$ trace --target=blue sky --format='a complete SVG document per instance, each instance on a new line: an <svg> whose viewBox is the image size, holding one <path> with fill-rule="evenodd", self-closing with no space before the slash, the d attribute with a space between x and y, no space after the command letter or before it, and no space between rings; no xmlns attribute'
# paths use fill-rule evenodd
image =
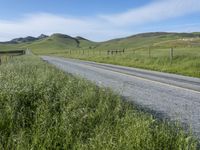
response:
<svg viewBox="0 0 200 150"><path fill-rule="evenodd" d="M15 18L16 16L20 17L22 15L30 13L34 13L41 12L57 14L64 15L72 15L77 17L80 16L89 16L98 14L117 13L123 12L123 11L141 6L146 3L148 3L151 1L143 0L136 1L132 0L123 0L125 1L119 0L19 0L0 0L1 4L0 8L0 14L5 14L0 16L2 17L0 18Z"/></svg>
<svg viewBox="0 0 200 150"><path fill-rule="evenodd" d="M164 31L171 32L191 32L200 31L200 0L122 0L49 0L0 0L0 41L4 41L23 36L37 36L41 34L64 33L73 36L82 36L95 41L102 41L114 38L122 37L144 32Z"/></svg>

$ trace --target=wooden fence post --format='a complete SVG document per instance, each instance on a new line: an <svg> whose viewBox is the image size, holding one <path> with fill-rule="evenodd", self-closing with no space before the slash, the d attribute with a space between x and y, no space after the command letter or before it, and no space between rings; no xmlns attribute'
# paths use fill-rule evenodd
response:
<svg viewBox="0 0 200 150"><path fill-rule="evenodd" d="M174 51L172 47L170 50L170 63L172 63L174 54L173 55Z"/></svg>
<svg viewBox="0 0 200 150"><path fill-rule="evenodd" d="M151 51L150 47L148 47L149 55L150 58L151 56Z"/></svg>

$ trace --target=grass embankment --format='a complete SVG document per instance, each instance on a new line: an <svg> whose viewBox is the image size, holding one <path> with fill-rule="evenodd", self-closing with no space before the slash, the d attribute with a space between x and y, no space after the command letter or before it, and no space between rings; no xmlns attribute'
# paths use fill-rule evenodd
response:
<svg viewBox="0 0 200 150"><path fill-rule="evenodd" d="M148 49L149 48L144 49L140 49L135 51L134 50L125 50L125 54L119 54L107 55L107 51L98 51L92 52L92 50L85 50L84 54L83 55L83 51L78 52L77 50L70 54L69 52L67 53L55 54L55 55L69 58L73 58L92 61L104 63L108 63L113 64L125 66L141 68L153 70L178 74L195 77L199 77L200 79L200 50L197 46L193 48L175 48L174 50L173 59L171 62L170 57L170 48L157 48L151 49L150 55Z"/></svg>
<svg viewBox="0 0 200 150"><path fill-rule="evenodd" d="M30 49L34 54L39 55L54 55L80 59L93 61L107 63L116 64L126 66L142 68L159 71L179 74L196 77L200 77L200 33L173 33L156 32L152 33L145 33L123 38L102 42L94 42L80 37L76 37L76 38L61 34L54 34L48 37L41 39L36 40L32 40L25 38L20 40L16 43L9 42L11 43L0 43L0 49L5 51L19 49ZM125 49L125 54L112 56L107 54L107 50L120 50ZM171 46L174 48L174 56L172 64L169 57ZM150 46L151 51L150 56L148 50Z"/></svg>
<svg viewBox="0 0 200 150"><path fill-rule="evenodd" d="M42 62L38 58L26 57L18 58L11 62L0 66L0 149L17 149L21 150L26 149L110 149L138 149L136 150L149 149L196 149L196 141L190 135L186 135L178 126L156 121L152 116L136 109L131 105L123 102L119 96L107 89L100 88L89 82L66 74Z"/></svg>

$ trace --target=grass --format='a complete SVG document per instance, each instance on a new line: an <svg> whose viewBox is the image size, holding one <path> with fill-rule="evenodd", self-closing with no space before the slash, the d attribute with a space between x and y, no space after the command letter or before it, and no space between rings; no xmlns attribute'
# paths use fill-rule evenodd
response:
<svg viewBox="0 0 200 150"><path fill-rule="evenodd" d="M83 55L83 52L74 51L73 53L65 53L67 52L54 54L53 55L65 57L69 58L73 58L92 61L104 63L108 63L113 64L125 66L141 68L153 70L178 74L195 77L200 77L200 50L198 47L186 48L188 47L185 48L175 48L174 51L174 56L172 62L170 60L170 53L169 48L151 48L151 52L149 57L149 53L148 48L143 48L135 51L134 49L129 49L125 51L125 54L121 54L107 55L107 51L98 51L86 50Z"/></svg>
<svg viewBox="0 0 200 150"><path fill-rule="evenodd" d="M151 35L147 33L148 34L134 36L122 39L117 39L100 43L93 43L86 40L80 40L80 47L72 46L72 42L67 44L63 47L58 41L64 41L59 37L49 37L56 41L45 45L45 41L41 41L44 45L43 49L40 44L36 43L37 47L33 44L29 46L35 54L42 55L53 55L93 61L120 65L147 69L184 75L189 76L196 77L200 78L200 48L199 46L200 38L189 37L193 35L156 33ZM126 47L126 54L121 55L107 56L107 50L122 49ZM173 62L170 61L169 54L169 49L174 46L174 55ZM151 55L149 56L148 46L151 50Z"/></svg>
<svg viewBox="0 0 200 150"><path fill-rule="evenodd" d="M14 149L18 150L29 149L35 150L42 149L81 149L85 150L94 149L100 150L105 149L121 149L154 150L159 149L170 150L193 150L197 149L197 142L190 134L186 134L182 128L176 124L157 120L150 115L138 109L134 106L121 100L121 98L110 90L105 88L100 88L87 81L62 72L32 56L18 57L8 62L4 62L0 67L0 149Z"/></svg>
<svg viewBox="0 0 200 150"><path fill-rule="evenodd" d="M53 55L94 61L98 62L109 63L127 66L134 67L143 68L147 69L173 73L190 76L196 77L200 77L200 33L189 33L191 34L183 33L145 33L125 38L117 39L112 40L103 42L94 42L84 39L80 37L74 38L66 35L60 34L54 34L49 37L35 41L26 42L22 42L17 44L6 44L0 43L0 50L25 49L31 49L34 54L39 55ZM125 48L126 54L122 55L108 56L107 54L107 50L119 49L120 50ZM174 58L172 64L170 61L169 54L169 50L172 46L174 49ZM148 46L151 50L151 56L149 57Z"/></svg>

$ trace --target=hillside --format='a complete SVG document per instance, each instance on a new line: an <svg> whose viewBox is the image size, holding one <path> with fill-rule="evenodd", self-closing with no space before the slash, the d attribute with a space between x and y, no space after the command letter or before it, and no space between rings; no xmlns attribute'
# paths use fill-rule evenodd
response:
<svg viewBox="0 0 200 150"><path fill-rule="evenodd" d="M22 38L24 37L12 39L11 41L4 42L0 42L2 44L17 44L29 42L33 42L38 40L47 38L49 36L42 34L40 36L36 37L29 36Z"/></svg>
<svg viewBox="0 0 200 150"><path fill-rule="evenodd" d="M145 33L139 34L124 38L116 39L100 43L99 45L98 43L98 48L102 49L102 48L106 49L119 48L134 48L150 46L166 46L170 47L171 45L175 46L177 44L175 43L180 43L179 41L182 39L192 39L190 38L197 39L199 42L200 40L200 33L175 33L157 32L154 32L150 33ZM192 43L192 41L188 42L189 41L183 41L181 44L182 47L182 44L187 44L185 45Z"/></svg>
<svg viewBox="0 0 200 150"><path fill-rule="evenodd" d="M97 43L86 40L82 38L77 39L81 41L78 48L77 45L73 46L70 50L72 49L75 51L69 51L69 49L64 50L62 49L58 50L54 49L50 49L48 45L45 50L38 51L32 47L33 52L37 54L43 54L60 56L69 58L73 58L92 61L104 63L115 64L125 66L147 69L184 75L196 77L200 77L200 33L173 33L157 32L155 33L148 33L140 34L124 38L111 40L109 41ZM121 54L108 54L106 50L119 50L125 48L125 53ZM173 48L173 54L171 55L170 49Z"/></svg>
<svg viewBox="0 0 200 150"><path fill-rule="evenodd" d="M31 49L34 53L39 54L44 54L61 52L65 52L70 49L88 48L93 45L94 45L94 42L88 40L81 37L77 37L75 38L67 35L61 34L54 34L50 36L46 36L42 38L38 38L30 37L14 39L10 41L6 42L1 42L0 45L0 50L4 50L23 49Z"/></svg>
<svg viewBox="0 0 200 150"><path fill-rule="evenodd" d="M64 53L70 50L79 50L86 49L99 50L122 49L122 48L131 49L145 47L153 46L154 47L185 47L193 45L198 46L199 46L200 40L200 33L196 32L197 33L175 33L157 32L154 32L150 33L145 33L139 34L124 38L115 39L103 42L93 42L82 37L72 37L67 35L61 34L54 34L48 37L49 36L41 35L42 36L36 38L32 37L20 38L9 41L8 42L0 43L0 50L24 49L28 48L32 50L34 53L39 54L47 54Z"/></svg>

